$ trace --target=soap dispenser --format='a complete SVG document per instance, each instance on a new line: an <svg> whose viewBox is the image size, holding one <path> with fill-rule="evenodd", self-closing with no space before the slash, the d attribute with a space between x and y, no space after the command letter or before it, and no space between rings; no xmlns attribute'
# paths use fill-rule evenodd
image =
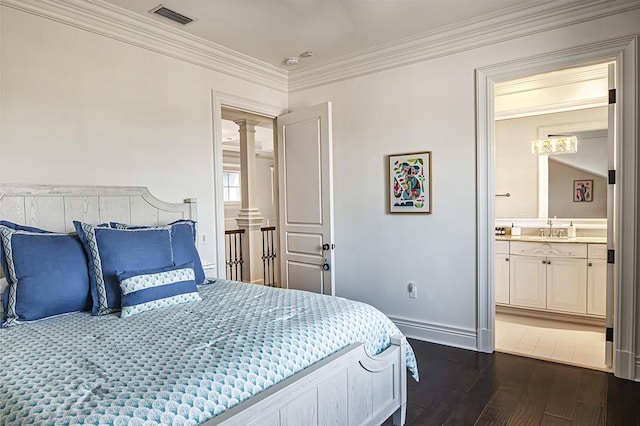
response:
<svg viewBox="0 0 640 426"><path fill-rule="evenodd" d="M572 221L570 221L570 224L567 231L567 236L570 238L575 238L576 236L576 229L573 225Z"/></svg>

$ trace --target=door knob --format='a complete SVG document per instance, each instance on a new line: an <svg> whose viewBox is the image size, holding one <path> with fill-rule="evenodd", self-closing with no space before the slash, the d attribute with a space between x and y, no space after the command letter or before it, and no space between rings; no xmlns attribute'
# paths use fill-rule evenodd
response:
<svg viewBox="0 0 640 426"><path fill-rule="evenodd" d="M330 245L328 243L324 243L322 246L322 248L325 252L326 251L330 249Z"/></svg>
<svg viewBox="0 0 640 426"><path fill-rule="evenodd" d="M325 271L329 271L330 269L330 265L328 263L324 263L323 266L323 270Z"/></svg>

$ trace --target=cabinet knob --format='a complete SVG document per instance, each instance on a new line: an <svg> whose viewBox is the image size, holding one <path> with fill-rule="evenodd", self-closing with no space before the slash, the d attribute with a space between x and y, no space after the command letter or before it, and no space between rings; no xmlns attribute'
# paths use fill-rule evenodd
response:
<svg viewBox="0 0 640 426"><path fill-rule="evenodd" d="M588 265L590 267L594 266L593 265L593 263L589 262Z"/></svg>
<svg viewBox="0 0 640 426"><path fill-rule="evenodd" d="M551 261L549 261L545 262L549 265L551 264Z"/></svg>
<svg viewBox="0 0 640 426"><path fill-rule="evenodd" d="M509 258L505 258L505 261L508 262L509 262Z"/></svg>
<svg viewBox="0 0 640 426"><path fill-rule="evenodd" d="M542 260L542 264L546 264L546 261L544 260Z"/></svg>

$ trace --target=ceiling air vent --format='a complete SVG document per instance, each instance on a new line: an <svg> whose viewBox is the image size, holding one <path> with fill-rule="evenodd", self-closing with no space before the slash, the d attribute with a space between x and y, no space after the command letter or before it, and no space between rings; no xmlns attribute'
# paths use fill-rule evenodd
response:
<svg viewBox="0 0 640 426"><path fill-rule="evenodd" d="M150 13L158 15L173 21L179 24L185 25L190 23L195 20L184 15L167 8L161 5L159 5L148 12Z"/></svg>

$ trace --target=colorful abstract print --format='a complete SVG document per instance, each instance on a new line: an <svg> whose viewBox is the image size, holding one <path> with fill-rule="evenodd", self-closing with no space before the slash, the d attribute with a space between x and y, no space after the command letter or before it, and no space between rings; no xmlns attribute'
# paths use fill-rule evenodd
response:
<svg viewBox="0 0 640 426"><path fill-rule="evenodd" d="M1 361L0 366L0 424L93 425L195 425L207 420L354 342L364 342L368 353L374 356L390 346L390 337L401 332L384 314L367 304L300 291L269 288L257 285L220 280L214 284L198 288L203 301L171 306L146 312L122 320L117 315L91 316L89 312L77 312L0 330ZM406 365L417 380L417 361L411 347L407 345Z"/></svg>
<svg viewBox="0 0 640 426"><path fill-rule="evenodd" d="M396 161L393 166L393 190L395 201L394 206L399 207L411 207L420 208L424 207L425 201L425 192L424 187L425 183L424 162L422 158L409 158L402 161Z"/></svg>

